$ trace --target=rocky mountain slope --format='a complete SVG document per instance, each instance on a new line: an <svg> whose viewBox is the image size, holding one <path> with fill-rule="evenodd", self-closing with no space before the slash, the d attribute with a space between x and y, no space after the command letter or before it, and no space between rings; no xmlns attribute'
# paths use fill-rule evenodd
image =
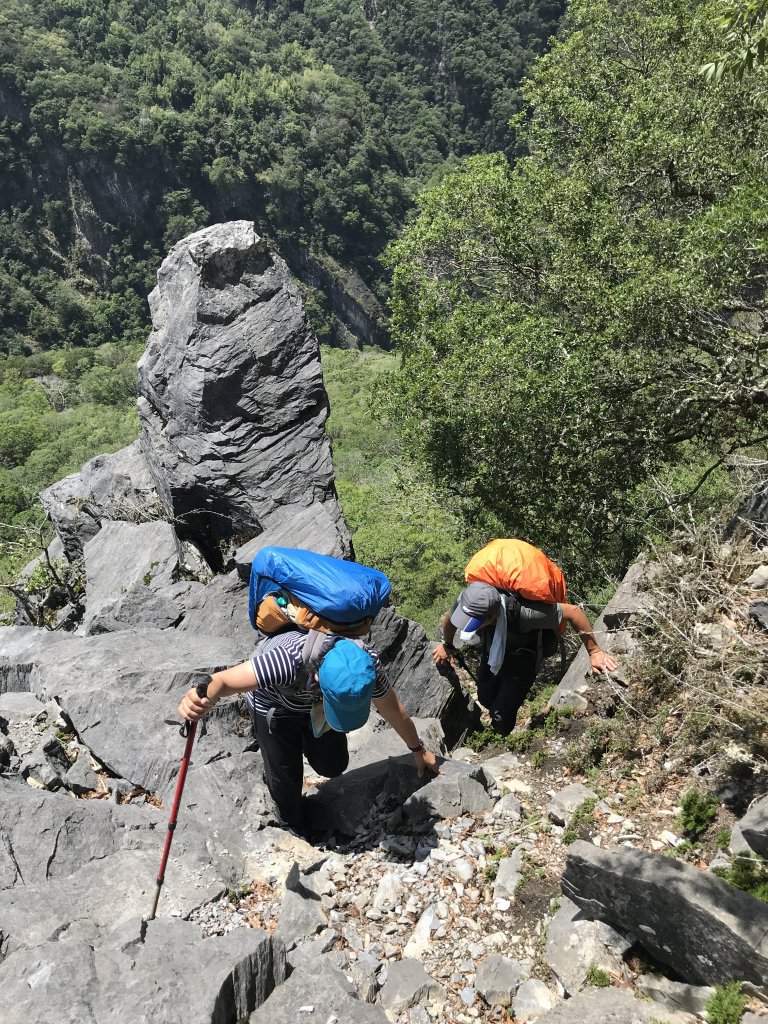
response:
<svg viewBox="0 0 768 1024"><path fill-rule="evenodd" d="M264 544L290 544L346 557L353 549L334 488L329 444L323 428L327 409L316 345L284 265L245 221L199 231L175 247L161 268L152 301L153 329L141 366L142 439L125 451L96 459L42 495L57 532L56 549L84 567L84 591L63 593L43 611L52 631L19 624L0 631L0 981L4 1021L238 1022L443 1021L696 1021L716 992L710 986L743 981L749 1024L766 1014L768 906L709 870L768 850L768 803L759 797L719 849L712 830L734 825L738 803L723 796L715 820L686 846L679 822L690 774L642 748L631 762L573 757L591 750L590 727L618 718L617 705L634 699L633 670L644 612L653 602L647 568L634 567L595 628L622 659L623 677L588 681L578 657L546 706L529 706L530 722L505 745L478 751L459 745L478 723L469 674L437 673L423 629L387 608L375 622L371 638L427 743L443 755L441 776L421 786L399 738L375 720L350 737L351 769L334 781L305 776L317 841L312 846L278 829L246 717L235 701L217 705L195 747L157 920L147 921L183 744L175 708L194 676L244 659L251 648L245 581L252 556ZM739 599L757 604L767 579L755 568ZM747 614L739 629L761 651L759 624ZM764 554L752 544L750 558L764 566Z"/></svg>

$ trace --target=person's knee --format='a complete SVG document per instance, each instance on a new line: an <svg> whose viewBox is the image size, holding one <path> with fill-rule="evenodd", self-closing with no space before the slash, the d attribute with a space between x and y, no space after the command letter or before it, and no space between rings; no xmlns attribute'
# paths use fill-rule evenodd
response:
<svg viewBox="0 0 768 1024"><path fill-rule="evenodd" d="M341 754L330 761L325 762L320 768L314 769L327 778L334 778L342 775L349 765L349 754L345 751L342 756Z"/></svg>
<svg viewBox="0 0 768 1024"><path fill-rule="evenodd" d="M326 734L319 743L314 743L305 749L305 755L312 769L318 774L326 778L334 778L340 776L349 766L349 754L345 736L341 734Z"/></svg>

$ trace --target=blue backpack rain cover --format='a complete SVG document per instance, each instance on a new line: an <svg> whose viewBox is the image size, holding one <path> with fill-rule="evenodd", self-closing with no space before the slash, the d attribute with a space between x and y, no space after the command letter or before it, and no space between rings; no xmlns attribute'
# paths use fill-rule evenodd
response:
<svg viewBox="0 0 768 1024"><path fill-rule="evenodd" d="M391 583L384 573L357 563L298 549L268 546L258 552L251 565L249 596L249 614L251 623L256 629L256 616L259 605L266 596L283 588L317 614L337 623L350 624L376 615L391 594Z"/></svg>

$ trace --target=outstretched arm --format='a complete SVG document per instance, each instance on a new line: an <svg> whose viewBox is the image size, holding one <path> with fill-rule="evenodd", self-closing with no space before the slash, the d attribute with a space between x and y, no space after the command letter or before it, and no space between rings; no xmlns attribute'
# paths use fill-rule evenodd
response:
<svg viewBox="0 0 768 1024"><path fill-rule="evenodd" d="M192 721L197 721L209 711L220 698L253 690L258 688L253 667L250 661L248 661L212 675L208 688L207 697L202 698L198 696L195 688L191 688L182 699L178 711L182 718Z"/></svg>
<svg viewBox="0 0 768 1024"><path fill-rule="evenodd" d="M456 634L456 627L450 622L450 612L446 612L441 624L441 633L443 640L436 647L432 653L432 657L436 664L439 665L447 661L452 663L452 659L456 652L453 642Z"/></svg>
<svg viewBox="0 0 768 1024"><path fill-rule="evenodd" d="M440 774L435 755L424 746L419 737L415 725L396 695L394 689L390 689L383 697L373 700L374 706L379 713L395 730L411 750L417 769L419 778L423 777L426 768L433 775Z"/></svg>
<svg viewBox="0 0 768 1024"><path fill-rule="evenodd" d="M600 648L588 619L584 612L579 606L570 604L561 604L563 618L578 634L588 653L593 673L597 674L614 671L618 666L617 660L610 654Z"/></svg>

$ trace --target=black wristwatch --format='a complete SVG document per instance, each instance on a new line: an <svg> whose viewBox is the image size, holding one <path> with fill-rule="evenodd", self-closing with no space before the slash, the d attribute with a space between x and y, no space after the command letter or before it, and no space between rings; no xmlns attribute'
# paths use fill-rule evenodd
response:
<svg viewBox="0 0 768 1024"><path fill-rule="evenodd" d="M423 740L419 739L418 745L414 747L409 746L409 750L413 753L419 752L423 752L426 748Z"/></svg>

